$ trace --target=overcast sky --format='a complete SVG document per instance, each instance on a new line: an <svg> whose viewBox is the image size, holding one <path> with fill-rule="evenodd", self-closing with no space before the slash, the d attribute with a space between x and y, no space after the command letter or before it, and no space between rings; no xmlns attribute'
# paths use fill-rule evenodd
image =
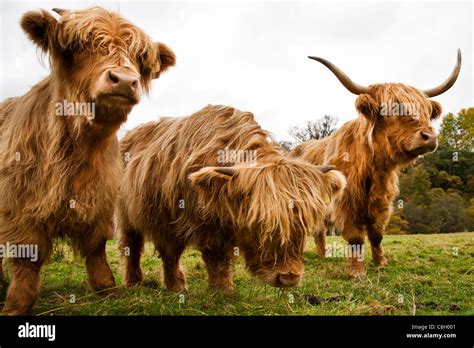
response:
<svg viewBox="0 0 474 348"><path fill-rule="evenodd" d="M354 106L355 99L323 65L308 59L307 55L316 55L331 60L360 85L381 82L401 82L424 89L433 87L446 79L454 66L457 48L462 48L463 64L459 79L448 92L435 98L443 105L445 112L457 112L462 108L473 106L473 6L471 2L336 2L332 1L304 2L165 2L95 1L85 2L7 1L1 0L1 99L22 94L48 74L48 64L41 65L36 49L19 27L19 20L24 12L41 8L48 9L55 7L78 9L99 5L116 11L140 27L154 39L166 43L177 54L177 65L154 82L152 93L133 109L125 128L130 129L141 123L156 119L160 116L186 116L209 104L226 104L254 113L258 122L281 140L289 140L288 128L330 114L340 119L338 125L357 116Z"/></svg>

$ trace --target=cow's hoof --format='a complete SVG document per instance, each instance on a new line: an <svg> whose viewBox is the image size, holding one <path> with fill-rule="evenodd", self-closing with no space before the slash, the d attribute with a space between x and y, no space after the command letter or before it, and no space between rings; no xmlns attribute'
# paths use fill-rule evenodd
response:
<svg viewBox="0 0 474 348"><path fill-rule="evenodd" d="M178 282L171 285L170 284L166 285L166 287L169 291L180 294L183 293L187 293L188 290L187 287L186 283L182 282Z"/></svg>
<svg viewBox="0 0 474 348"><path fill-rule="evenodd" d="M377 258L373 260L376 266L382 268L387 267L388 265L388 261L386 257L384 256Z"/></svg>
<svg viewBox="0 0 474 348"><path fill-rule="evenodd" d="M235 296L235 289L232 287L213 286L209 286L208 291L213 294L220 294L226 297L227 297L231 298Z"/></svg>
<svg viewBox="0 0 474 348"><path fill-rule="evenodd" d="M111 281L103 284L92 286L93 289L96 294L100 296L108 296L116 294L117 292L115 281Z"/></svg>
<svg viewBox="0 0 474 348"><path fill-rule="evenodd" d="M349 278L355 280L364 278L366 276L366 272L365 269L363 270L349 270Z"/></svg>
<svg viewBox="0 0 474 348"><path fill-rule="evenodd" d="M350 260L348 266L348 273L350 278L353 279L358 279L362 278L366 276L366 270L364 262Z"/></svg>
<svg viewBox="0 0 474 348"><path fill-rule="evenodd" d="M128 288L132 288L141 286L143 283L144 282L140 280L134 281L136 280L131 280L124 282L124 284L123 285Z"/></svg>
<svg viewBox="0 0 474 348"><path fill-rule="evenodd" d="M125 277L124 283L123 283L125 287L137 287L142 285L144 281L143 276L143 275L140 271L140 273L131 274Z"/></svg>

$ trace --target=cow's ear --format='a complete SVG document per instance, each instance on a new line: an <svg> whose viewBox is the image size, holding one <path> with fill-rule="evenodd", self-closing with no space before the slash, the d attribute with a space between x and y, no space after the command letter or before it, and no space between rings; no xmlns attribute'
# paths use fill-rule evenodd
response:
<svg viewBox="0 0 474 348"><path fill-rule="evenodd" d="M233 167L204 167L198 171L191 174L189 177L193 186L197 186L203 188L209 188L219 186L228 182L237 174L237 170Z"/></svg>
<svg viewBox="0 0 474 348"><path fill-rule="evenodd" d="M342 172L337 170L330 170L324 174L324 179L328 186L330 193L331 197L334 197L339 195L342 193L346 186L346 178Z"/></svg>
<svg viewBox="0 0 474 348"><path fill-rule="evenodd" d="M44 10L39 11L31 11L26 13L22 16L21 23L22 28L28 36L42 51L47 52L51 42L52 34L55 29L57 24L57 20L50 14Z"/></svg>
<svg viewBox="0 0 474 348"><path fill-rule="evenodd" d="M159 77L161 73L167 70L171 67L175 65L176 61L176 57L174 53L169 47L162 43L157 42L154 44L158 47L157 48L159 55L159 62L158 62L156 71L154 73L153 78L155 79Z"/></svg>
<svg viewBox="0 0 474 348"><path fill-rule="evenodd" d="M435 101L430 100L432 108L431 119L434 119L432 120L439 118L442 112L442 108L441 104Z"/></svg>
<svg viewBox="0 0 474 348"><path fill-rule="evenodd" d="M356 100L356 105L355 103L356 108L360 114L362 114L368 121L373 122L376 120L379 112L379 107L375 100L369 95L367 94L361 94Z"/></svg>

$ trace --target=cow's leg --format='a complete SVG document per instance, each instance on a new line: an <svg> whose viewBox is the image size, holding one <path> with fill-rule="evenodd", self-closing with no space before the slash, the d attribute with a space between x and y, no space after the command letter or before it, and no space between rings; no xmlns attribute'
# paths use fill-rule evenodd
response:
<svg viewBox="0 0 474 348"><path fill-rule="evenodd" d="M122 265L123 281L126 286L133 286L141 284L143 281L143 273L140 264L140 260L144 250L144 236L142 232L133 228L129 221L126 208L125 208L123 200L119 201L115 214L116 216L118 235L118 239L119 253L121 256Z"/></svg>
<svg viewBox="0 0 474 348"><path fill-rule="evenodd" d="M383 267L387 266L388 262L384 254L384 251L381 243L383 238L383 233L385 226L385 220L380 220L379 222L371 225L367 227L367 231L369 240L371 245L372 257L374 263L379 266Z"/></svg>
<svg viewBox="0 0 474 348"><path fill-rule="evenodd" d="M4 276L3 263L3 259L4 258L0 257L0 290L1 290L3 286Z"/></svg>
<svg viewBox="0 0 474 348"><path fill-rule="evenodd" d="M317 253L320 257L324 258L326 255L326 231L321 231L314 234L314 239L317 249Z"/></svg>
<svg viewBox="0 0 474 348"><path fill-rule="evenodd" d="M86 267L88 275L89 284L93 290L102 294L106 294L106 290L110 290L115 288L115 280L112 272L107 261L106 254L106 238L96 244L95 248L91 249L86 258Z"/></svg>
<svg viewBox="0 0 474 348"><path fill-rule="evenodd" d="M106 241L111 238L113 231L111 231L110 221L107 220L90 227L90 230L85 234L73 239L73 246L78 249L83 257L85 257L85 263L87 271L89 284L94 291L98 292L102 295L109 293L115 286L115 280L106 258Z"/></svg>
<svg viewBox="0 0 474 348"><path fill-rule="evenodd" d="M103 239L96 244L94 248L92 248L86 257L86 268L87 270L89 283L93 290L102 294L107 294L106 290L110 290L115 288L115 280L112 272L107 261L106 254L106 239Z"/></svg>
<svg viewBox="0 0 474 348"><path fill-rule="evenodd" d="M9 244L19 244L32 246L36 248L36 252L33 259L12 257L9 261L11 272L11 280L7 292L3 312L4 315L29 315L37 299L40 288L40 270L45 260L49 259L52 249L52 241L45 237L44 231L38 231L32 225L24 229L18 226L12 225L7 225L15 230L9 231L14 235L24 235L29 237L19 242L12 242ZM33 257L33 250L31 255Z"/></svg>
<svg viewBox="0 0 474 348"><path fill-rule="evenodd" d="M186 245L182 242L174 238L160 238L160 240L155 242L155 246L161 257L163 262L164 282L167 289L174 292L183 292L187 290L186 285L186 277L180 266L179 260L184 250Z"/></svg>
<svg viewBox="0 0 474 348"><path fill-rule="evenodd" d="M7 294L3 311L3 315L27 315L31 314L32 309L37 299L40 288L40 270L45 258L43 256L34 261L24 259L12 258L11 261L11 272L12 276L10 284L8 288Z"/></svg>
<svg viewBox="0 0 474 348"><path fill-rule="evenodd" d="M209 278L208 280L210 288L222 289L228 292L232 292L234 290L232 268L232 248L226 250L222 248L212 250L208 248L201 248L202 257L205 263Z"/></svg>
<svg viewBox="0 0 474 348"><path fill-rule="evenodd" d="M127 229L120 232L119 247L123 262L123 272L124 284L128 286L140 285L143 281L143 273L140 265L140 261L144 248L144 238L141 232L131 229Z"/></svg>
<svg viewBox="0 0 474 348"><path fill-rule="evenodd" d="M385 196L381 197L377 194L373 194L370 198L367 212L370 218L370 223L367 224L367 233L372 251L372 259L376 265L384 267L387 266L387 259L384 254L382 243L383 233L392 212L392 198ZM374 192L381 192L379 190L374 189Z"/></svg>
<svg viewBox="0 0 474 348"><path fill-rule="evenodd" d="M378 196L373 196L370 200L368 207L368 212L371 222L367 224L367 232L369 240L371 244L372 258L376 265L384 267L388 264L381 244L385 227L389 220L391 213L391 199L383 199Z"/></svg>
<svg viewBox="0 0 474 348"><path fill-rule="evenodd" d="M348 269L349 277L354 278L359 278L365 276L366 272L364 260L365 255L364 250L364 244L365 238L364 231L361 227L357 226L351 221L346 221L344 226L342 230L342 236L348 243L349 250L348 255L348 263L347 265Z"/></svg>

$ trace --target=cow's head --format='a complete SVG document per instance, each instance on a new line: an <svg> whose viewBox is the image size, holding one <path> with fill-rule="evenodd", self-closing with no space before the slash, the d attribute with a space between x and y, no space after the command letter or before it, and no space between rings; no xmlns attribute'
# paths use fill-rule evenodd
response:
<svg viewBox="0 0 474 348"><path fill-rule="evenodd" d="M95 103L96 114L94 119L88 121L100 125L117 125L124 121L134 105L138 103L143 92L148 92L151 86L151 81L175 63L175 55L166 45L153 41L140 29L117 14L98 7L77 11L52 9L61 16L58 20L45 10L28 12L22 16L21 26L33 42L45 53L49 54L53 78L56 86L58 101Z"/></svg>
<svg viewBox="0 0 474 348"><path fill-rule="evenodd" d="M321 228L327 215L330 202L342 193L346 183L343 174L331 167L318 167L298 159L279 160L275 163L270 163L255 167L247 166L223 167L206 167L190 175L193 186L198 190L198 209L206 220L219 221L226 227L237 231L235 237L237 246L244 256L247 269L254 275L268 284L278 287L290 287L298 284L303 275L303 251L306 237Z"/></svg>
<svg viewBox="0 0 474 348"><path fill-rule="evenodd" d="M442 110L441 106L438 102L428 99L446 92L454 84L459 74L461 66L461 53L458 49L456 66L447 80L437 87L424 91L399 83L374 84L367 87L354 83L348 76L332 63L322 58L316 57L309 57L320 62L330 69L347 89L358 96L356 103L356 108L363 119L367 124L367 141L373 151L391 159L395 164L403 164L415 159L417 156L437 150L437 134L430 121L440 117Z"/></svg>

